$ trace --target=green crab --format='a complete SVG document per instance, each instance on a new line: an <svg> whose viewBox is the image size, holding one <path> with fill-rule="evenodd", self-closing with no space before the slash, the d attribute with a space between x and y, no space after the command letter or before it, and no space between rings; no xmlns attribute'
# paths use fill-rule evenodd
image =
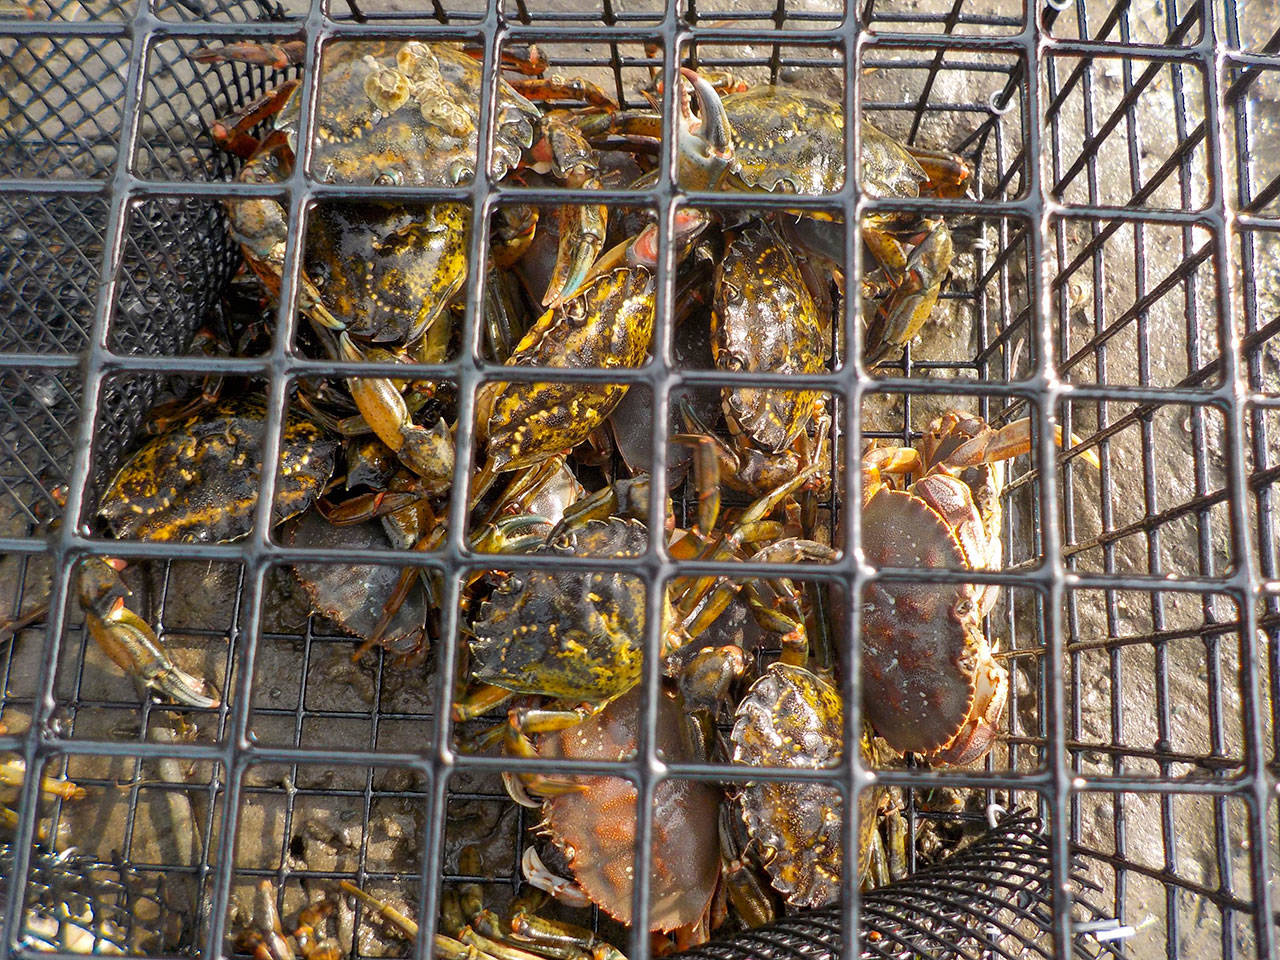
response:
<svg viewBox="0 0 1280 960"><path fill-rule="evenodd" d="M226 401L177 423L144 445L121 466L102 498L99 513L117 539L209 543L233 541L249 534L255 519L263 465L262 440L268 411L263 396L249 395ZM189 706L212 707L219 703L208 684L178 669L149 625L125 604L130 593L119 575L124 562L96 555L80 562L78 595L90 634L112 660L156 691ZM291 410L284 417L275 494L271 514L273 525L308 509L332 474L337 443L311 422Z"/></svg>
<svg viewBox="0 0 1280 960"><path fill-rule="evenodd" d="M778 85L759 86L721 96L710 81L686 67L681 72L698 103L698 119L690 122L690 97L682 83L678 129L679 182L684 188L821 195L840 190L844 185L845 127L841 104L815 93ZM863 225L863 239L890 289L868 323L866 362L876 364L894 347L904 345L915 335L933 308L952 259L951 235L941 218L893 214L873 214ZM862 124L861 182L865 191L874 198L914 198L922 195L961 196L971 172L962 159L947 154L906 147L865 120ZM808 248L836 264L844 260L839 234L820 225L831 216L796 210L801 218L796 230ZM651 112L624 111L601 117L591 133L604 130L659 137L661 120Z"/></svg>
<svg viewBox="0 0 1280 960"><path fill-rule="evenodd" d="M454 44L342 39L326 44L320 55L316 127L311 145L311 174L322 183L449 188L463 186L475 179L482 66ZM333 356L359 362L378 344L402 346L404 359L428 363L442 362L440 347L449 337L431 334L466 280L471 212L464 202L392 203L322 202L309 214L298 303ZM499 180L523 163L549 165L575 185L590 185L581 155L586 142L571 128L544 135L544 115L506 80L499 79L488 175ZM237 179L244 183L277 184L291 173L297 152L301 104L296 81L290 81L225 123L213 125L214 137L249 159ZM398 389L387 379L354 377L347 381L366 424L409 466L445 491L453 474L452 446L441 446L436 430L416 424ZM231 225L251 267L272 294L279 295L287 234L287 211L276 198L229 200ZM561 243L560 282L575 286L589 270L604 243L598 208L583 205L578 230L566 230ZM240 60L282 67L302 61L302 44L235 44L196 52L197 61ZM247 132L264 118L275 115L273 130L259 143ZM552 90L582 96L589 84L546 84ZM589 99L606 110L611 102L596 90Z"/></svg>

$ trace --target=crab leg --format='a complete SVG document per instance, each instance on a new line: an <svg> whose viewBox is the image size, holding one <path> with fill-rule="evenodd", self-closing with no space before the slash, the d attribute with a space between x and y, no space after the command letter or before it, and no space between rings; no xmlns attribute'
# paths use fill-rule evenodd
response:
<svg viewBox="0 0 1280 960"><path fill-rule="evenodd" d="M866 333L865 361L870 365L877 365L891 349L904 345L916 335L934 308L953 257L953 246L949 229L941 220L932 222L932 228L912 250L905 263L905 276L885 301L878 306Z"/></svg>
<svg viewBox="0 0 1280 960"><path fill-rule="evenodd" d="M390 378L353 377L346 380L355 401L371 430L409 467L421 476L429 493L438 494L446 492L452 484L454 453L452 433L442 419L431 429L414 424L404 398ZM345 331L338 338L340 358L349 361L363 361L364 356Z"/></svg>
<svg viewBox="0 0 1280 960"><path fill-rule="evenodd" d="M272 43L244 42L225 44L218 47L201 47L191 53L191 59L202 63L240 62L248 64L257 64L279 70L302 63L305 56L305 43L301 41L286 41L280 44Z"/></svg>
<svg viewBox="0 0 1280 960"><path fill-rule="evenodd" d="M530 846L525 849L521 862L523 875L531 885L550 894L553 898L567 905L579 908L589 908L593 903L578 884L553 872L543 863L534 846Z"/></svg>
<svg viewBox="0 0 1280 960"><path fill-rule="evenodd" d="M1031 452L1031 418L1023 418L1012 422L997 430L989 428L959 446L946 457L945 461L949 466L958 467L974 466L980 463L1009 459ZM1093 449L1081 450L1080 456L1095 469L1102 468L1099 459ZM1054 424L1055 444L1065 450L1062 427ZM1069 437L1072 447L1080 445L1082 440L1073 433Z"/></svg>
<svg viewBox="0 0 1280 960"><path fill-rule="evenodd" d="M182 671L173 662L149 625L125 605L125 598L130 593L118 576L124 562L99 558L88 558L81 563L79 598L90 634L108 656L119 666L136 677L147 687L184 705L201 708L216 708L221 703L208 684Z"/></svg>
<svg viewBox="0 0 1280 960"><path fill-rule="evenodd" d="M41 777L39 789L42 793L68 800L78 800L86 796L86 790L73 782L49 777ZM26 768L22 761L16 758L0 761L0 784L12 787L21 786L26 779Z"/></svg>
<svg viewBox="0 0 1280 960"><path fill-rule="evenodd" d="M772 899L761 882L758 873L752 869L744 859L745 848L749 840L743 841L741 820L735 815L732 807L726 803L720 807L718 827L722 862L722 878L729 898L745 926L751 929L770 922L776 917L776 910Z"/></svg>
<svg viewBox="0 0 1280 960"><path fill-rule="evenodd" d="M348 881L342 880L339 884L342 890L351 895L380 917L388 922L409 940L415 940L419 931L418 924L388 904L384 903ZM438 933L434 936L433 955L442 960L496 960L498 959L473 945Z"/></svg>
<svg viewBox="0 0 1280 960"><path fill-rule="evenodd" d="M626 956L588 929L561 921L555 921L538 917L521 909L512 916L510 936L535 944L540 952L566 960L589 958L593 960L626 960Z"/></svg>

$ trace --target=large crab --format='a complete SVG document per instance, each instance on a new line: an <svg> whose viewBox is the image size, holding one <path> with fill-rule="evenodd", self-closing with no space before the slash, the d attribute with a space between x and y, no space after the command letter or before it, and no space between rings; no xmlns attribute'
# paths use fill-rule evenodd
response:
<svg viewBox="0 0 1280 960"><path fill-rule="evenodd" d="M100 513L116 538L206 543L234 541L250 533L254 521L263 466L262 440L266 425L267 405L259 394L229 400L177 423L145 444L121 466L102 498ZM79 599L90 635L117 664L141 679L146 686L189 706L208 707L218 704L204 682L186 674L175 665L149 625L125 604L130 592L119 575L124 563L111 558L87 557L79 570ZM284 417L272 520L275 524L308 509L332 473L337 442L292 410Z"/></svg>
<svg viewBox="0 0 1280 960"><path fill-rule="evenodd" d="M458 187L475 178L482 66L472 57L449 43L343 40L327 43L320 56L316 127L311 146L311 174L324 183ZM362 360L371 344L404 344L410 360L438 362L428 333L466 280L470 211L464 202L396 203L321 203L309 217L298 302L335 355L347 360ZM234 122L214 125L215 137L250 158L238 177L245 183L278 183L291 173L297 151L302 101L294 81L243 111ZM505 80L499 79L489 174L498 180L523 161L548 164L574 185L590 185L581 157L584 141L569 127L537 140L544 150L525 156L544 124L541 112ZM453 464L429 429L416 424L391 380L353 377L349 382L357 404L369 427L416 471L446 489ZM227 204L233 228L251 267L272 293L278 294L283 273L288 215L279 201L271 197L233 200ZM585 276L604 242L598 207L580 206L580 229L564 231L559 279L572 287ZM238 59L281 67L301 61L302 44L239 44L198 51L198 61ZM551 84L550 90L587 97L607 110L609 99L586 84ZM274 128L259 145L247 130L274 112Z"/></svg>
<svg viewBox="0 0 1280 960"><path fill-rule="evenodd" d="M896 751L918 753L937 763L966 764L982 758L992 746L1008 695L1008 670L995 659L981 623L999 596L995 585L875 580L868 586L863 605L862 628L865 709L877 733ZM1003 484L1003 462L1030 449L1030 420L1020 420L995 430L980 419L953 411L934 421L918 448L872 447L862 459L862 545L868 561L877 566L987 571L1001 568L999 495ZM912 474L918 478L901 488L891 481L893 474Z"/></svg>

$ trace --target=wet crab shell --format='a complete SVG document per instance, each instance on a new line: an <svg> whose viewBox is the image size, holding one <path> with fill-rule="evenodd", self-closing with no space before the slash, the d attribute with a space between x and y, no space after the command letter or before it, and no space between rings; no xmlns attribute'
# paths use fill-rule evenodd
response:
<svg viewBox="0 0 1280 960"><path fill-rule="evenodd" d="M372 635L400 581L400 567L383 564L320 563L297 563L293 568L314 609L353 636L366 639ZM389 548L387 537L377 521L338 525L331 524L317 511L310 511L283 526L279 537L286 546L304 548L337 548L358 552ZM425 624L428 612L427 599L416 583L386 628L381 642L383 647L395 653L420 654L425 652Z"/></svg>
<svg viewBox="0 0 1280 960"><path fill-rule="evenodd" d="M442 187L468 184L474 177L477 159L479 104L483 87L481 63L449 44L368 40L341 40L325 45L321 57L312 166L313 175L325 182L343 184L379 183ZM519 162L523 148L530 147L539 114L537 108L499 78L490 174L498 180ZM289 135L291 148L297 153L297 130L301 99L295 92L276 124Z"/></svg>
<svg viewBox="0 0 1280 960"><path fill-rule="evenodd" d="M761 221L740 232L733 240L717 270L715 304L711 325L713 355L717 368L734 371L813 374L824 370L827 352L821 317L792 254L770 224ZM805 427L820 392L743 388L727 388L722 394L727 422L767 450L776 454L787 448Z"/></svg>
<svg viewBox="0 0 1280 960"><path fill-rule="evenodd" d="M646 269L615 269L591 281L579 294L544 314L522 339L506 365L513 366L632 368L642 365L651 345L654 315L654 278ZM531 465L584 441L609 415L628 392L628 385L619 383L565 383L548 381L491 383L477 404L488 443L488 454L495 467L504 471Z"/></svg>
<svg viewBox="0 0 1280 960"><path fill-rule="evenodd" d="M842 795L838 788L807 780L748 782L740 796L743 818L749 834L762 848L764 864L774 886L795 906L817 907L830 904L839 897L844 851L842 836ZM834 767L842 757L842 705L837 691L806 668L775 662L754 684L737 709L732 735L734 762L756 766L807 768ZM867 789L860 797L859 875L863 870L875 823L875 794ZM868 764L871 757L864 738L863 755Z"/></svg>
<svg viewBox="0 0 1280 960"><path fill-rule="evenodd" d="M980 620L981 587L975 584L875 581L866 588L862 618L865 709L877 732L897 751L933 754L951 745L968 725L978 698L980 671L1004 670L992 661ZM863 545L867 560L877 566L966 569L966 555L953 530L924 500L902 491L880 489L862 509Z"/></svg>
<svg viewBox="0 0 1280 960"><path fill-rule="evenodd" d="M817 194L835 192L843 188L845 165L843 104L819 94L780 86L761 86L722 98L733 130L734 147L733 174L747 189L771 192ZM860 169L863 188L872 197L916 198L929 176L900 143L863 119Z"/></svg>
<svg viewBox="0 0 1280 960"><path fill-rule="evenodd" d="M574 777L585 789L553 798L544 803L545 830L568 862L577 883L596 905L622 923L631 924L637 804L635 783L620 777ZM668 779L655 788L652 822L651 899L648 914L650 929L665 932L696 922L706 912L718 879L720 866L717 827L720 793L713 785L699 781ZM643 697L638 688L615 701L599 714L552 737L544 737L539 751L542 756L617 761L634 758L637 726L643 712ZM682 711L673 699L663 696L658 701L657 749L667 762L687 762L693 759L681 733Z"/></svg>
<svg viewBox="0 0 1280 960"><path fill-rule="evenodd" d="M517 693L576 700L606 701L634 687L640 680L645 617L645 590L637 576L604 570L588 571L573 569L512 573L482 606L479 619L472 625L473 676ZM640 556L647 542L647 529L638 522L613 518L607 521L592 521L538 550L542 553L601 557Z"/></svg>
<svg viewBox="0 0 1280 960"><path fill-rule="evenodd" d="M441 203L423 206L378 204L362 202L321 202L309 214L306 233L306 271L330 311L344 320L351 334L365 341L411 343L420 337L457 293L466 279L470 213L462 204Z"/></svg>
<svg viewBox="0 0 1280 960"><path fill-rule="evenodd" d="M790 88L768 85L725 96L722 101L733 131L732 174L749 188L771 192L815 194L836 192L844 185L844 120L840 104L817 94Z"/></svg>
<svg viewBox="0 0 1280 960"><path fill-rule="evenodd" d="M262 443L266 422L266 406L261 395L227 401L184 420L144 445L120 468L105 494L99 511L117 538L210 543L236 540L250 533L255 517L262 470ZM312 423L289 410L284 419L272 519L273 524L308 509L333 471L337 443Z"/></svg>

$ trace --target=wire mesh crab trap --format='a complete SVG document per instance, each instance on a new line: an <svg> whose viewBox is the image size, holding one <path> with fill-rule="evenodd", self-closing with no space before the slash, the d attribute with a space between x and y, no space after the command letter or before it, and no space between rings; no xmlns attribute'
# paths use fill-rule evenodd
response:
<svg viewBox="0 0 1280 960"><path fill-rule="evenodd" d="M944 2L628 4L267 5L227 0L0 6L3 135L0 207L4 644L0 649L2 940L7 956L37 951L215 955L256 949L254 900L329 925L346 955L426 955L480 897L502 915L529 904L528 849L577 880L587 906L542 906L634 958L702 937L665 937L681 894L724 918L699 956L1276 956L1277 536L1277 151L1280 20L1261 2ZM542 732L526 757L475 686L508 598L543 582L544 622L569 623L607 582L613 617L642 623L632 662L557 700L614 700L606 712L567 733ZM505 282L551 275L557 228L590 234L600 204L630 256L615 267L623 322L609 356L524 358ZM1030 418L1003 486L974 483L968 505L999 529L980 563L898 484L877 508L868 491L893 446L925 450L931 424L952 409L999 427ZM747 767L734 710L798 653L798 626L838 695L826 727L773 731L804 743L799 763ZM663 480L639 504L640 545L594 557L531 547L550 527L506 525L507 552L476 533L513 510L542 514L641 470ZM713 355L710 313L770 330L787 270L801 271L813 314L830 318L812 366L755 367ZM393 333L357 340L314 322L318 302L367 309L360 262L427 249L385 314L411 303L419 367L405 368ZM277 508L333 462L336 476L363 476L429 532L420 543ZM404 489L361 442L319 429L355 412L349 396L412 369L416 432L387 434L419 478ZM149 626L198 703L183 706L124 673L92 634L134 628L116 598ZM699 685L670 666L680 629L736 672L701 743L680 733ZM743 445L743 387L809 397L815 413L783 443ZM534 433L578 449L535 495L507 499L499 452ZM552 171L534 136L562 117L605 124L591 166ZM722 86L743 191L706 173L713 104L680 65ZM348 146L372 102L385 120L409 98L433 136ZM553 422L486 384L567 385L586 401ZM805 93L788 107L800 150L765 137L780 108L750 112L736 82ZM340 62L389 64L413 40L432 54L394 61L413 89L342 86ZM972 622L959 648L923 649L912 632L938 595L957 597L931 629ZM576 776L590 840L578 842L541 794ZM585 78L636 124L627 128L581 84L529 83L529 114L509 92L517 58L541 80ZM86 557L128 559L128 589L85 597ZM826 879L825 910L784 903L783 864ZM778 489L809 464L806 487L764 520L738 521L761 489ZM345 880L419 920L417 942L338 889ZM751 876L778 919L754 931L728 889ZM878 887L859 894L856 863L871 839L887 849ZM179 442L111 487L117 468L156 434ZM382 646L365 644L395 586L409 593ZM575 430L620 393L608 435L583 447ZM292 106L224 119L295 80ZM708 450L726 487L719 519L709 517ZM598 306L570 297L557 316L589 329ZM936 189L927 168L960 160L963 185ZM440 92L451 69L472 77L465 97ZM229 482L256 461L281 464L247 485ZM542 208L531 252L515 260L533 208ZM571 673L550 655L515 672ZM753 716L767 726L790 718L778 704ZM189 404L221 379L223 400ZM737 277L753 256L769 270Z"/></svg>

